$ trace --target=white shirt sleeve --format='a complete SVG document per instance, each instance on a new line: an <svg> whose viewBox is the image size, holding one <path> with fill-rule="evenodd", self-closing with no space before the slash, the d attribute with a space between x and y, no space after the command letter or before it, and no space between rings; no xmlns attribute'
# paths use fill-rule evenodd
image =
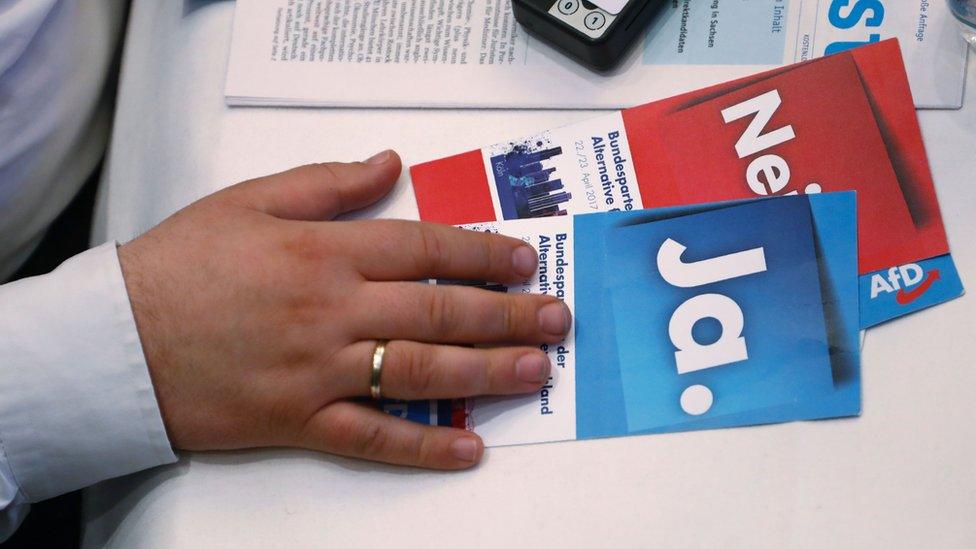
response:
<svg viewBox="0 0 976 549"><path fill-rule="evenodd" d="M154 393L122 275L114 242L73 257L50 274L0 286L0 542L11 534L26 511L26 505L114 477L175 461Z"/></svg>

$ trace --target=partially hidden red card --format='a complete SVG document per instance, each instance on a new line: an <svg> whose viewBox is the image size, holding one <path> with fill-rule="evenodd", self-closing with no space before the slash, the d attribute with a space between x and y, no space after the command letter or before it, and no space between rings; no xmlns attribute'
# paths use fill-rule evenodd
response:
<svg viewBox="0 0 976 549"><path fill-rule="evenodd" d="M898 42L891 40L666 99L584 122L412 167L411 174L422 219L452 224L709 202L817 191L857 190L859 223L859 270L861 274L949 253L948 246Z"/></svg>
<svg viewBox="0 0 976 549"><path fill-rule="evenodd" d="M853 61L849 56L835 56L815 65L807 65L663 116L658 124L666 157L660 159L669 164L672 184L670 194L652 194L660 203L644 203L644 207L701 203L797 193L803 194L858 189L858 235L863 244L859 256L863 264L885 263L871 243L893 238L902 241L915 234L913 221ZM843 128L857 128L857 139L850 139Z"/></svg>

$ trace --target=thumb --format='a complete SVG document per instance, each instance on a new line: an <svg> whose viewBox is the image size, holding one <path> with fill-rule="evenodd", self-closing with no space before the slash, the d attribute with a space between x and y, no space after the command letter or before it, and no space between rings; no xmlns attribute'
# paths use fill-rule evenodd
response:
<svg viewBox="0 0 976 549"><path fill-rule="evenodd" d="M229 197L245 206L280 218L294 220L330 220L342 214L369 206L387 195L399 177L402 168L399 156L392 149L377 154L363 162L345 163L334 162L306 165L280 173L247 181L231 187L224 191Z"/></svg>

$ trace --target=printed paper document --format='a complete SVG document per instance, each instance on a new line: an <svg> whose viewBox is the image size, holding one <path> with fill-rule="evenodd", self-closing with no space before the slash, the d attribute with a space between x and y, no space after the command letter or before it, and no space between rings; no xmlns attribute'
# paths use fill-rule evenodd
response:
<svg viewBox="0 0 976 549"><path fill-rule="evenodd" d="M612 75L590 72L526 33L514 20L510 0L237 0L231 54L225 94L231 105L258 105L534 108L622 108L892 37L900 38L917 107L954 108L961 107L967 49L943 0L670 0L660 11L645 39Z"/></svg>

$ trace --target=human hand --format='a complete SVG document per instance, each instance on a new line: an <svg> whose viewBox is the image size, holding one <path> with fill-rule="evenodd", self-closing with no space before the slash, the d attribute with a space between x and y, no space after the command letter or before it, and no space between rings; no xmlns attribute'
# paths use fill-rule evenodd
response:
<svg viewBox="0 0 976 549"><path fill-rule="evenodd" d="M388 340L382 375L383 397L410 400L529 393L540 390L552 368L546 355L533 345L561 341L572 323L568 308L556 298L536 295L508 295L469 287L428 285L415 282L432 278L469 279L511 283L529 278L537 267L537 252L520 240L437 225L404 221L330 221L341 214L368 206L386 195L402 170L397 154L385 151L363 163L311 165L235 185L192 204L118 251L148 367L170 440L177 449L210 450L276 446L298 447L378 461L438 469L462 469L479 462L484 450L479 436L465 430L420 425L384 414L374 406L355 399L369 395L371 361L376 340ZM502 345L491 348L469 348L466 344Z"/></svg>

